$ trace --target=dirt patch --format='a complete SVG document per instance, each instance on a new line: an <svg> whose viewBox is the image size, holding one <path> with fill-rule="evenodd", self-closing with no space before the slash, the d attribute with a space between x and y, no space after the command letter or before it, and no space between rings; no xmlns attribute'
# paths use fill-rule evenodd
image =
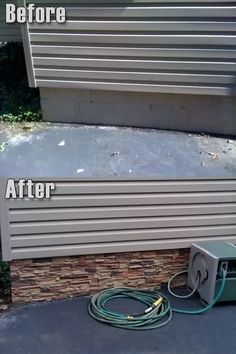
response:
<svg viewBox="0 0 236 354"><path fill-rule="evenodd" d="M18 135L24 135L26 136L32 133L32 132L36 132L45 127L48 124L41 122L35 122L15 123L10 123L0 122L0 131L4 131L6 135L7 138L10 139L15 136Z"/></svg>

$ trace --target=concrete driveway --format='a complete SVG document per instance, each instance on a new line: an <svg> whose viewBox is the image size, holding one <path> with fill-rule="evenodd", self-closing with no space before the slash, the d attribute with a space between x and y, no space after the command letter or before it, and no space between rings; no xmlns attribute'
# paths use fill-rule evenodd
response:
<svg viewBox="0 0 236 354"><path fill-rule="evenodd" d="M173 320L168 325L157 330L138 332L130 331L114 328L97 322L88 316L87 312L88 298L73 298L75 299L56 302L24 306L18 309L14 309L0 317L0 353L5 354L158 354L235 354L236 342L236 305L218 305L205 314L196 316L182 315L175 314ZM133 302L117 300L109 306L115 310L128 312L141 310L142 305ZM192 301L180 301L177 306L184 307L201 306L196 299Z"/></svg>
<svg viewBox="0 0 236 354"><path fill-rule="evenodd" d="M63 177L107 177L111 176L134 177L166 177L170 178L181 177L236 177L236 140L202 135L159 130L77 125L41 123L13 124L0 123L0 176L15 177L48 177L52 176Z"/></svg>

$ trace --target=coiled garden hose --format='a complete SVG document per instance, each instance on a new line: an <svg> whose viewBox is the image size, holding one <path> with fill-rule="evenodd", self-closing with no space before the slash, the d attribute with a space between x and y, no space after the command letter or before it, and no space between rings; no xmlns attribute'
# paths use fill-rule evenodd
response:
<svg viewBox="0 0 236 354"><path fill-rule="evenodd" d="M172 308L168 298L156 290L139 290L131 288L118 288L105 290L98 294L93 296L88 307L89 314L96 320L116 327L133 330L147 330L159 328L167 324L172 318L172 312L195 315L204 313L214 306L215 304L220 298L224 290L227 273L226 269L222 269L221 276L221 282L219 290L213 301L205 307L198 310L184 309ZM149 307L143 313L139 314L124 314L112 311L107 307L107 303L112 300L119 298L130 298L139 301ZM169 283L169 287L172 280L173 280L173 276ZM193 290L190 294L193 295ZM200 279L196 281L199 283Z"/></svg>
<svg viewBox="0 0 236 354"><path fill-rule="evenodd" d="M157 291L144 290L140 290L129 288L118 288L116 289L111 289L105 290L98 294L92 297L88 310L91 316L98 321L117 327L135 330L144 330L160 328L168 323L172 317L172 311L169 300L163 295ZM123 314L111 311L106 305L109 301L118 298L130 298L139 301L149 307L143 313L139 314Z"/></svg>

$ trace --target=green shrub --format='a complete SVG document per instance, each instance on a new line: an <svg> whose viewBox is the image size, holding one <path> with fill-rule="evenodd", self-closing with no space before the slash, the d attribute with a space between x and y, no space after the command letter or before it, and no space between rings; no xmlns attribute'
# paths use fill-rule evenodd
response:
<svg viewBox="0 0 236 354"><path fill-rule="evenodd" d="M18 122L33 122L40 121L42 117L41 116L41 112L34 112L30 110L31 111L24 111L20 112L20 110L18 114L10 114L12 113L7 114L3 114L0 116L2 121L7 122L15 123Z"/></svg>
<svg viewBox="0 0 236 354"><path fill-rule="evenodd" d="M8 263L1 261L0 262L0 293L2 293L4 295L9 295L10 293L10 287L11 289L10 283L11 285L10 278L10 268Z"/></svg>
<svg viewBox="0 0 236 354"><path fill-rule="evenodd" d="M29 88L25 63L23 47L22 44L16 43L9 43L0 48L0 75L1 79L0 86L0 116L1 120L10 122L31 121L36 121L41 120L40 104L39 93L37 89Z"/></svg>

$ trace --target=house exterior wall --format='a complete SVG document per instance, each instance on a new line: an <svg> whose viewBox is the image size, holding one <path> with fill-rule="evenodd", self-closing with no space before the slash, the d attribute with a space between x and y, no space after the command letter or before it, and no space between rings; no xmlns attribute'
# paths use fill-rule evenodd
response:
<svg viewBox="0 0 236 354"><path fill-rule="evenodd" d="M235 95L236 25L234 20L236 8L235 4L229 1L217 1L213 0L197 1L174 1L148 0L144 1L134 0L122 0L90 1L79 0L63 2L67 10L67 23L29 24L29 35L23 40L29 42L32 56L32 69L35 80L35 86L54 88L67 88L136 92L175 93L213 95ZM57 1L44 1L45 5L48 2L58 5Z"/></svg>
<svg viewBox="0 0 236 354"><path fill-rule="evenodd" d="M67 6L67 24L33 25L29 26L28 38L24 40L29 43L32 56L32 67L29 74L30 84L41 88L41 99L44 121L95 124L109 124L140 127L204 132L218 134L236 135L235 109L236 105L235 88L236 78L235 74L236 56L236 24L234 20L235 4L228 1L174 1L149 0L145 1L133 0L79 1Z"/></svg>
<svg viewBox="0 0 236 354"><path fill-rule="evenodd" d="M30 85L39 87L92 89L99 90L197 94L216 95L235 95L236 25L234 20L236 7L232 1L208 0L202 1L178 0L174 1L152 0L141 1L137 0L80 0L68 1L34 0L35 5L66 6L67 12L67 24L58 24L54 21L50 24L31 24L23 30L23 41L25 45L27 61ZM5 23L5 5L7 1L3 0L0 5L0 42L22 40L20 26ZM25 0L26 5L31 1ZM24 4L23 0L18 4Z"/></svg>
<svg viewBox="0 0 236 354"><path fill-rule="evenodd" d="M193 241L215 240L236 241L236 179L201 179L169 180L121 178L97 179L57 179L52 178L43 180L56 183L56 188L50 200L25 199L21 200L7 200L3 198L7 182L2 182L1 199L1 230L3 259L7 261L18 259L29 259L129 252L189 248Z"/></svg>
<svg viewBox="0 0 236 354"><path fill-rule="evenodd" d="M67 5L67 24L58 24L54 21L50 24L33 24L22 26L22 37L24 46L29 85L41 88L43 114L44 120L51 121L70 122L90 124L107 124L107 121L119 125L208 132L206 133L236 135L235 109L236 101L235 95L236 81L235 69L236 61L236 40L235 3L225 0L209 0L201 1L179 0L174 1L170 0L83 0L65 1L35 0L36 5ZM7 25L1 20L0 25L0 41L21 40L19 26ZM92 104L77 103L80 97L88 96L88 91L91 98ZM68 90L78 97L70 108L71 100L66 93ZM51 109L55 101L59 101L58 111ZM102 99L93 105L93 97ZM64 94L63 106L58 98ZM0 18L3 19L3 10L0 11ZM134 105L134 101L139 102L139 106ZM128 104L126 97L131 100Z"/></svg>

